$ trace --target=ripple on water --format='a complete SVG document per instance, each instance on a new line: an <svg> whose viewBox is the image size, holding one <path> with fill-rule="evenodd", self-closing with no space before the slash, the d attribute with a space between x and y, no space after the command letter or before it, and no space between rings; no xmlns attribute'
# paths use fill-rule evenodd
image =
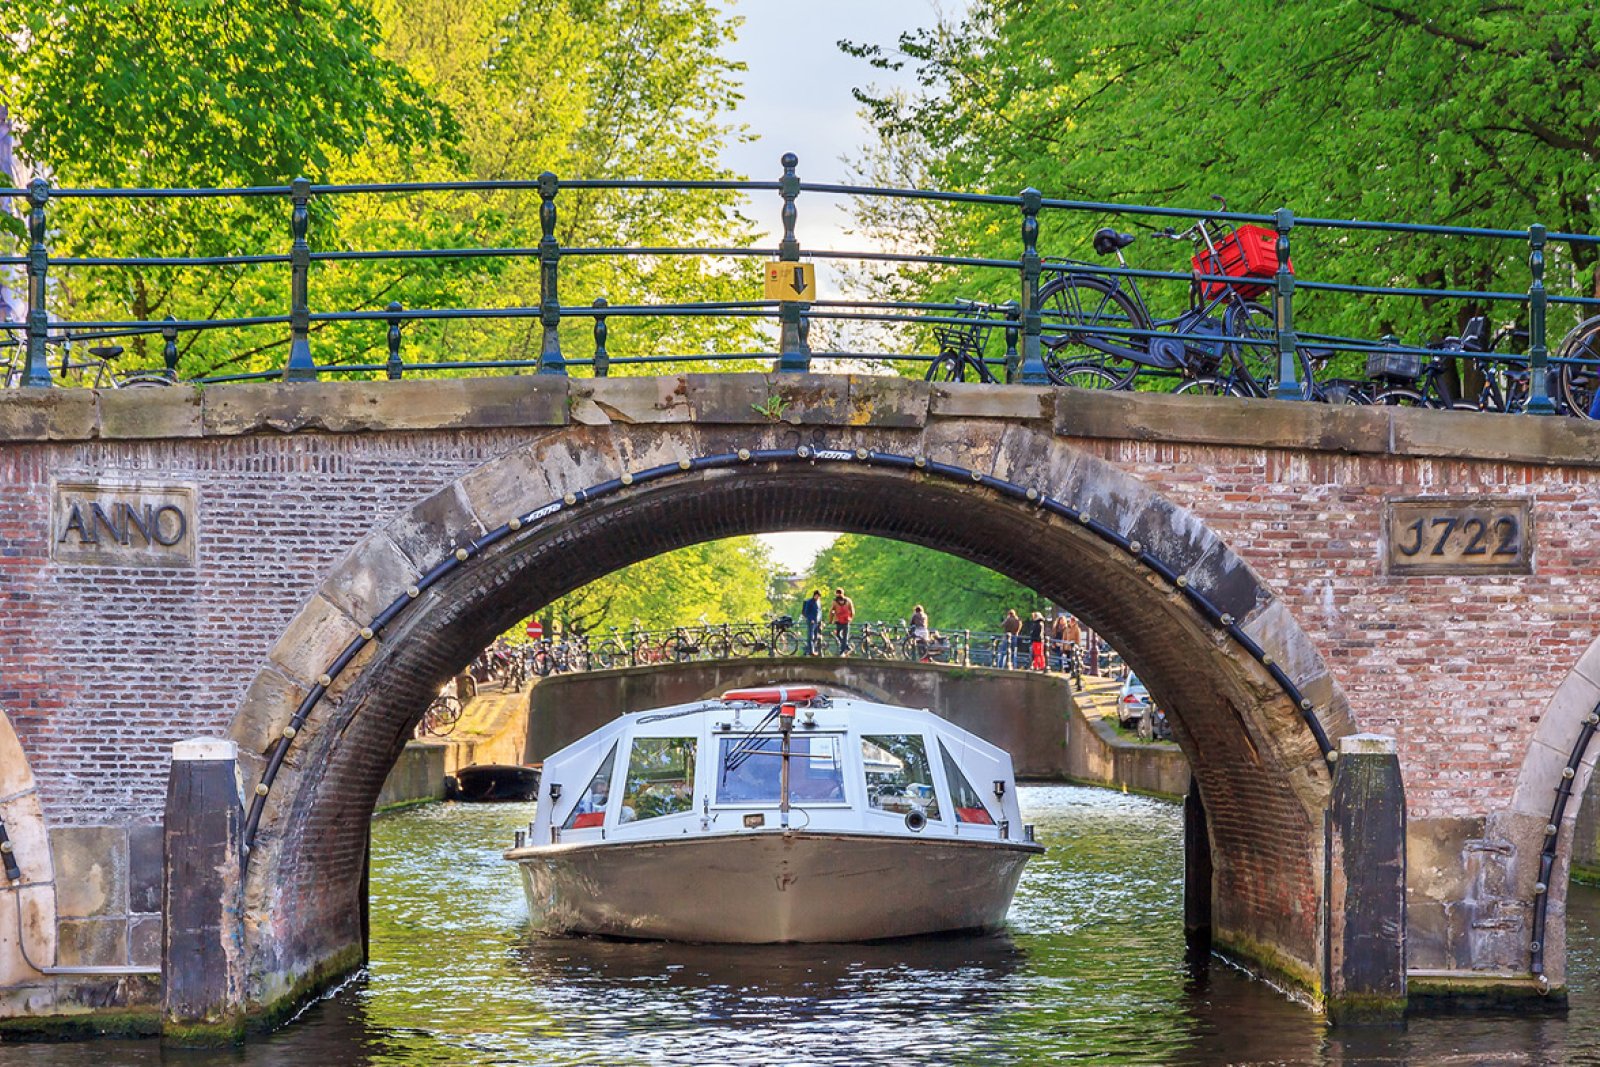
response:
<svg viewBox="0 0 1600 1067"><path fill-rule="evenodd" d="M766 946L670 945L537 936L529 931L517 871L499 855L513 832L532 818L532 805L434 805L378 819L373 826L372 964L363 976L305 1012L295 1024L227 1055L164 1052L155 1041L0 1047L0 1067L101 1067L105 1064L270 1067L282 1065L725 1064L1405 1064L1415 1067L1600 1062L1600 894L1578 888L1571 899L1574 1009L1566 1020L1508 1017L1415 1021L1404 1028L1329 1033L1318 1018L1277 991L1220 962L1187 959L1181 933L1181 811L1172 804L1103 790L1024 786L1018 800L1049 851L1027 867L1005 935L923 939L870 945Z"/></svg>

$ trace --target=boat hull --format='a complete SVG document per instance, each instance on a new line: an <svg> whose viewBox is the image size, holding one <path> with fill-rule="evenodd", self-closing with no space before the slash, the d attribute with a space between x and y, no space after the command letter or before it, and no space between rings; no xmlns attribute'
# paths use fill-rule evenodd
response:
<svg viewBox="0 0 1600 1067"><path fill-rule="evenodd" d="M995 930L1002 925L1026 860L1043 849L1030 844L819 832L762 832L648 841L546 846L513 850L506 855L520 865L533 925L547 932L703 942L754 943L863 941L962 930Z"/></svg>
<svg viewBox="0 0 1600 1067"><path fill-rule="evenodd" d="M481 764L462 767L456 773L456 799L467 802L528 801L537 797L540 774L539 768L520 765Z"/></svg>

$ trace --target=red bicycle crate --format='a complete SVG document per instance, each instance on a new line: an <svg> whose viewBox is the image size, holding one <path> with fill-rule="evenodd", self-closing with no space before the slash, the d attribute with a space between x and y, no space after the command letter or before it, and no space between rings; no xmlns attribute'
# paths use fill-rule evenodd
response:
<svg viewBox="0 0 1600 1067"><path fill-rule="evenodd" d="M1207 251L1193 257L1192 264L1195 271L1200 274L1269 280L1275 275L1277 269L1276 232L1269 228L1253 225L1242 225L1234 232L1216 243L1216 256ZM1266 292L1271 287L1266 284L1237 284L1233 286L1243 298L1252 299ZM1210 300L1224 291L1224 283L1213 281L1200 282L1204 298ZM1291 259L1288 272L1294 273Z"/></svg>

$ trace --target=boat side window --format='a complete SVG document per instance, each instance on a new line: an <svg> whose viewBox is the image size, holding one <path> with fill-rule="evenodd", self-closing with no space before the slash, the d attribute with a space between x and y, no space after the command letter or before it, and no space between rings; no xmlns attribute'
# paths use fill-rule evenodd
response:
<svg viewBox="0 0 1600 1067"><path fill-rule="evenodd" d="M610 786L617 749L614 743L563 825L563 829L576 829L597 828L603 825L610 792Z"/></svg>
<svg viewBox="0 0 1600 1067"><path fill-rule="evenodd" d="M625 823L692 811L697 739L689 737L639 738L633 740L619 822Z"/></svg>
<svg viewBox="0 0 1600 1067"><path fill-rule="evenodd" d="M971 785L941 739L939 747L957 821L963 823L993 825L994 821L980 795Z"/></svg>
<svg viewBox="0 0 1600 1067"><path fill-rule="evenodd" d="M862 735L862 753L868 803L873 809L903 815L917 808L929 819L940 819L939 806L923 737L919 734L898 735Z"/></svg>

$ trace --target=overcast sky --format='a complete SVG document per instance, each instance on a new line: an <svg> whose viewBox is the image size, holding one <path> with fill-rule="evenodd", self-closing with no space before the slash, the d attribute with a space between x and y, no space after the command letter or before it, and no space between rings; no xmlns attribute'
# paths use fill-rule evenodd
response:
<svg viewBox="0 0 1600 1067"><path fill-rule="evenodd" d="M730 145L723 155L727 165L755 180L776 180L781 174L780 156L790 150L800 158L798 173L806 181L845 182L853 179L841 157L854 156L872 138L851 91L854 86L910 84L909 71L896 74L876 70L839 50L838 39L893 48L902 30L934 24L940 14L961 10L960 0L743 0L722 0L726 7L746 20L729 55L745 63L744 100L733 117L757 136L753 142ZM847 247L840 232L846 220L841 202L800 197L797 232L802 248ZM794 533L764 536L782 567L804 572L815 552L833 535ZM750 216L768 230L774 245L780 233L779 200L775 194L751 204Z"/></svg>

